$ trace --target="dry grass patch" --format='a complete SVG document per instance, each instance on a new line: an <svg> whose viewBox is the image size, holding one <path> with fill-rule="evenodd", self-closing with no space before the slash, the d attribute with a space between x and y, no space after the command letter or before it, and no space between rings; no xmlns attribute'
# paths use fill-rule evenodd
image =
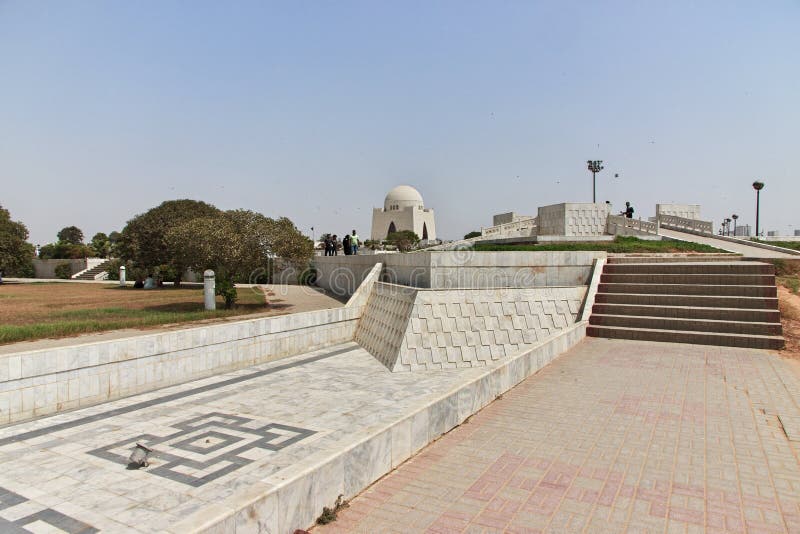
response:
<svg viewBox="0 0 800 534"><path fill-rule="evenodd" d="M219 309L213 312L204 311L202 288L164 288L153 290L138 290L111 285L55 283L37 283L33 284L5 284L0 287L0 344L35 339L71 336L86 333L131 328L145 328L258 313L279 314L288 312L291 306L270 297L270 305L261 289L239 289L239 301L232 310ZM221 309L225 303L218 296L216 305Z"/></svg>

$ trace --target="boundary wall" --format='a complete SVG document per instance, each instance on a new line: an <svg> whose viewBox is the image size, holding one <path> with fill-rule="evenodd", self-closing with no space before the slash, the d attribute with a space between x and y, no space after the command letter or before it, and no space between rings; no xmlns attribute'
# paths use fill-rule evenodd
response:
<svg viewBox="0 0 800 534"><path fill-rule="evenodd" d="M71 259L42 259L36 258L32 261L36 279L56 279L55 270L57 266L66 263L70 265L71 275L87 269L87 258Z"/></svg>
<svg viewBox="0 0 800 534"><path fill-rule="evenodd" d="M312 261L317 271L317 285L340 296L350 296L376 263L383 263L381 281L418 288L437 289L464 289L514 287L518 288L529 287L584 286L589 284L594 259L608 257L605 251L485 252L467 250L449 251L424 251L407 254L378 254L367 256L327 256L317 257Z"/></svg>

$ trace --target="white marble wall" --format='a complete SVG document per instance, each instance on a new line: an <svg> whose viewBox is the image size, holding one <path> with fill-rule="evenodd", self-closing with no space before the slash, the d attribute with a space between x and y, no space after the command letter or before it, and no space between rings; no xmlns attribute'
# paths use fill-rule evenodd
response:
<svg viewBox="0 0 800 534"><path fill-rule="evenodd" d="M423 252L404 254L378 254L370 256L343 256L315 258L319 286L340 294L351 295L359 282L365 278L375 263L383 263L382 281L414 287L442 289L462 288L525 287L541 287L587 285L595 258L604 258L607 254L601 251L569 252L476 252L469 250Z"/></svg>
<svg viewBox="0 0 800 534"><path fill-rule="evenodd" d="M604 235L606 231L606 219L610 212L610 205L603 203L562 203L538 208L538 235L558 235L579 237L586 236Z"/></svg>
<svg viewBox="0 0 800 534"><path fill-rule="evenodd" d="M95 404L254 365L352 340L363 306L346 307L197 327L135 337L49 349L0 355L0 425Z"/></svg>
<svg viewBox="0 0 800 534"><path fill-rule="evenodd" d="M347 302L347 306L365 306L368 300L375 282L379 281L383 267L383 263L376 263L366 275L356 290Z"/></svg>
<svg viewBox="0 0 800 534"><path fill-rule="evenodd" d="M355 340L393 372L481 366L517 353L575 323L586 291L586 286L550 288L516 288L441 290L420 290L377 282L356 332Z"/></svg>

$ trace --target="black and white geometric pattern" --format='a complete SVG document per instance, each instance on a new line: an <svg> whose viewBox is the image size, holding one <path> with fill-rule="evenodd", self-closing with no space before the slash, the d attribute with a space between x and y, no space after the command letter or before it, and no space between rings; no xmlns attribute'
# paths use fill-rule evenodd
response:
<svg viewBox="0 0 800 534"><path fill-rule="evenodd" d="M214 412L169 425L178 430L165 436L146 434L136 436L90 451L88 453L125 466L132 450L138 442L154 450L149 457L152 461L146 472L195 487L200 486L234 471L254 461L262 459L281 449L307 438L316 432L310 430L273 423L268 424L244 417Z"/></svg>
<svg viewBox="0 0 800 534"><path fill-rule="evenodd" d="M45 531L52 532L62 532L70 534L93 534L99 532L96 528L68 516L57 511L35 503L20 495L4 488L0 487L0 533L32 533Z"/></svg>

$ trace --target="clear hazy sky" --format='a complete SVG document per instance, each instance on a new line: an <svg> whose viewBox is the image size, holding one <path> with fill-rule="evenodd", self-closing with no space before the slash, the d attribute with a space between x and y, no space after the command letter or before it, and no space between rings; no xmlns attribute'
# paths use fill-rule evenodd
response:
<svg viewBox="0 0 800 534"><path fill-rule="evenodd" d="M617 210L629 199L642 217L654 214L656 202L700 203L705 217L717 220L736 212L741 224L755 222L754 179L763 179L762 228L788 233L800 227L800 5L799 1L541 2L393 2L0 1L0 203L30 228L32 243L52 242L61 226L78 225L87 235L121 229L129 218L171 198L202 199L224 209L249 208L271 216L288 215L303 231L368 234L372 212L392 186L406 182L418 188L436 213L439 237L452 239L491 223L491 215L510 210L534 215L538 206L564 201L591 201L591 178L585 160L603 159L607 168L598 177L598 201L611 200Z"/></svg>

